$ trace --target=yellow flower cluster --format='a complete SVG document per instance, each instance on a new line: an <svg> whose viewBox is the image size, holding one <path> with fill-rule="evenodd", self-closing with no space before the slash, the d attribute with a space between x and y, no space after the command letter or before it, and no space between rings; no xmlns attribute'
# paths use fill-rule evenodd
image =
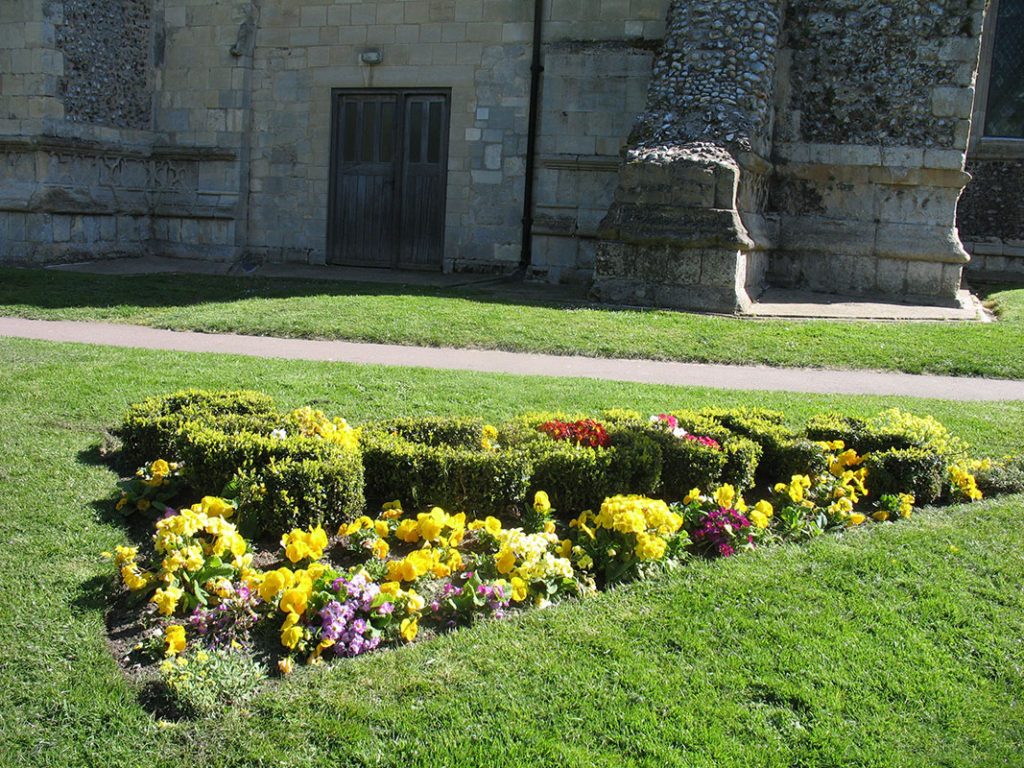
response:
<svg viewBox="0 0 1024 768"><path fill-rule="evenodd" d="M152 463L149 469L150 478L142 480L143 484L152 487L157 487L166 483L167 476L171 473L172 465L162 459L158 459ZM136 474L142 477L143 473L141 471ZM177 464L172 467L177 469Z"/></svg>
<svg viewBox="0 0 1024 768"><path fill-rule="evenodd" d="M898 501L898 505L896 510L901 517L908 518L911 516L916 499L913 494L899 493L897 497ZM891 512L887 509L879 509L871 515L873 519L880 522L888 520Z"/></svg>
<svg viewBox="0 0 1024 768"><path fill-rule="evenodd" d="M774 487L774 492L787 494L792 501L796 503L805 503L805 492L811 487L811 479L806 475L793 475L789 484L782 482L776 483ZM807 501L805 506L813 506L813 502Z"/></svg>
<svg viewBox="0 0 1024 768"><path fill-rule="evenodd" d="M152 574L141 570L136 561L138 554L138 547L131 547L117 546L115 550L115 563L126 586L132 591L140 591L149 587L153 582L155 578Z"/></svg>
<svg viewBox="0 0 1024 768"><path fill-rule="evenodd" d="M444 547L435 548L428 545L421 549L415 550L401 559L389 561L387 565L388 580L396 582L413 582L428 573L437 578L444 578L462 569L463 561L461 553L454 548Z"/></svg>
<svg viewBox="0 0 1024 768"><path fill-rule="evenodd" d="M189 582L187 576L201 570L209 557L231 558L230 564L238 570L242 579L253 583L257 576L250 568L251 558L245 541L224 517L233 507L220 499L206 496L200 504L157 522L153 545L156 555L161 558L161 566L156 574L141 571L136 561L137 552L135 548L117 547L116 561L120 568L123 581L132 591L141 591L156 583L160 584L150 599L157 607L160 614L170 616L176 611L185 594L180 582ZM216 584L210 582L210 589L216 592Z"/></svg>
<svg viewBox="0 0 1024 768"><path fill-rule="evenodd" d="M304 559L317 560L323 557L323 552L329 540L321 525L315 527L309 526L307 532L297 528L283 536L280 543L288 560L294 564Z"/></svg>
<svg viewBox="0 0 1024 768"><path fill-rule="evenodd" d="M470 531L483 530L487 533L493 536L497 536L502 529L501 521L492 516L487 516L484 520L477 519L469 523L468 528Z"/></svg>
<svg viewBox="0 0 1024 768"><path fill-rule="evenodd" d="M973 471L987 469L986 462L976 461L969 464L963 463L951 464L948 469L949 475L955 491L967 500L981 500L982 492L978 489Z"/></svg>
<svg viewBox="0 0 1024 768"><path fill-rule="evenodd" d="M594 521L597 526L623 533L641 534L646 533L654 533L663 536L677 532L683 524L682 517L670 510L665 502L638 495L619 495L605 499Z"/></svg>
<svg viewBox="0 0 1024 768"><path fill-rule="evenodd" d="M500 447L497 441L498 436L498 432L496 428L488 424L483 427L483 431L481 443L481 447L485 450L491 452L496 452Z"/></svg>
<svg viewBox="0 0 1024 768"><path fill-rule="evenodd" d="M179 571L195 572L203 566L207 557L218 557L225 561L230 554L232 566L245 571L251 562L251 555L247 555L247 542L238 534L234 525L225 519L224 514L234 508L222 500L206 496L203 502L156 523L157 532L154 539L156 553L164 555L159 576L160 580L170 583Z"/></svg>
<svg viewBox="0 0 1024 768"><path fill-rule="evenodd" d="M496 535L500 550L493 556L499 573L510 576L513 581L518 578L527 584L551 577L574 578L573 570L568 555L571 542L567 548L564 542L560 542L552 527L548 531L526 535L520 528L500 530Z"/></svg>
<svg viewBox="0 0 1024 768"><path fill-rule="evenodd" d="M640 560L659 560L663 558L667 548L666 538L677 533L683 525L683 518L669 509L665 502L638 495L619 495L605 499L599 512L595 517L591 511L586 511L570 523L570 527L576 527L593 541L594 533L587 525L591 522L597 527L625 535L632 535L636 538L632 553ZM581 565L586 563L581 559Z"/></svg>
<svg viewBox="0 0 1024 768"><path fill-rule="evenodd" d="M324 574L327 567L320 563L313 563L307 568L293 571L286 566L264 573L256 588L262 600L268 603L276 603L277 609L286 615L281 630L281 644L290 649L294 649L304 635L305 627L301 621L312 596L314 582Z"/></svg>
<svg viewBox="0 0 1024 768"><path fill-rule="evenodd" d="M405 519L400 522L395 532L396 538L407 543L415 543L421 540L446 546L454 547L461 543L466 531L466 518L464 513L459 513L450 517L442 508L435 506L428 512L418 514L416 519Z"/></svg>
<svg viewBox="0 0 1024 768"><path fill-rule="evenodd" d="M346 448L353 449L358 447L361 429L350 427L343 418L328 419L324 412L307 407L303 407L291 412L290 417L301 434L308 436L314 436L324 440L337 443Z"/></svg>

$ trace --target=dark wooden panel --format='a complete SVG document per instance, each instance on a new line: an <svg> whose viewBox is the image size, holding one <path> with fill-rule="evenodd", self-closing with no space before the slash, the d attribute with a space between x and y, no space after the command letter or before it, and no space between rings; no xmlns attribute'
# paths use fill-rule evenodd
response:
<svg viewBox="0 0 1024 768"><path fill-rule="evenodd" d="M407 98L406 119L406 151L402 168L402 179L399 260L400 266L419 269L440 268L443 262L448 123L448 101L444 95L411 95Z"/></svg>
<svg viewBox="0 0 1024 768"><path fill-rule="evenodd" d="M388 91L335 91L332 109L332 141L327 262L338 264L384 267L395 266L419 269L441 269L443 261L449 102L447 94L396 90Z"/></svg>

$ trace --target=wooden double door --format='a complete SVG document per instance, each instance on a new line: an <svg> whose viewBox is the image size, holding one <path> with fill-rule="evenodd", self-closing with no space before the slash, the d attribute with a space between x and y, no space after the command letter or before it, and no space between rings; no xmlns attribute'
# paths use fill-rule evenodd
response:
<svg viewBox="0 0 1024 768"><path fill-rule="evenodd" d="M445 90L335 90L332 95L332 137L328 229L328 262L333 264L414 269L441 269L443 264L447 157L451 94Z"/></svg>

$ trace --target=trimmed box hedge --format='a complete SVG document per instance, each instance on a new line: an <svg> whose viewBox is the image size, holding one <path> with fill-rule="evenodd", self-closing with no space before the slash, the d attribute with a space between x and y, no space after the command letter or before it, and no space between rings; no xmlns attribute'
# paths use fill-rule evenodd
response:
<svg viewBox="0 0 1024 768"><path fill-rule="evenodd" d="M528 490L532 465L522 452L505 450L493 452L483 448L484 422L474 419L395 419L365 425L362 434L362 449L366 480L366 500L369 508L377 508L385 502L397 499L416 508L434 506L466 512L467 516L510 515L521 518Z"/></svg>
<svg viewBox="0 0 1024 768"><path fill-rule="evenodd" d="M829 412L811 418L802 433L786 427L782 413L760 409L677 410L670 413L689 435L714 439L718 447L676 435L658 420L627 409L604 412L600 421L609 445L597 448L557 439L537 427L554 419L571 424L586 417L562 413L527 413L491 429L480 419L424 418L391 419L364 425L358 449L309 435L309 413L280 414L269 397L258 392L185 390L132 405L119 429L126 463L136 467L158 458L181 462L184 479L200 494L226 494L238 498L240 526L250 536L313 523L333 524L349 520L394 498L417 510L435 505L479 517L490 515L527 520L534 491L545 490L558 514L567 520L585 509L596 509L608 495L635 493L677 502L696 487L706 494L726 483L741 491L787 481L792 475L824 473L826 450L817 442L839 440L865 457L868 490L875 499L886 493L913 492L921 504L941 499L947 491L949 465L965 456L965 448L934 419L890 410L868 420ZM1012 463L991 473L995 482L1019 483L1021 467ZM585 434L591 439L602 431L590 423Z"/></svg>
<svg viewBox="0 0 1024 768"><path fill-rule="evenodd" d="M122 454L126 466L133 467L160 458L177 461L182 458L174 454L176 435L184 423L197 420L209 421L228 416L251 417L251 424L264 424L280 418L270 397L262 393L251 391L209 391L190 389L163 396L148 398L142 402L131 405L125 419L115 432L122 442Z"/></svg>

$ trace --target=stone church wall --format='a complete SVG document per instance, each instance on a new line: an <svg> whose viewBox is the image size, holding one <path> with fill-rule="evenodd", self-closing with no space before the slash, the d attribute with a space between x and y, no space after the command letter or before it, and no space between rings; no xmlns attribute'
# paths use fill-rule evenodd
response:
<svg viewBox="0 0 1024 768"><path fill-rule="evenodd" d="M957 221L961 237L972 258L967 274L983 279L1020 281L1024 279L1024 160L970 158L965 169L972 177L959 201L957 212Z"/></svg>
<svg viewBox="0 0 1024 768"><path fill-rule="evenodd" d="M724 310L744 309L767 284L951 302L967 257L955 227L973 99L985 0L600 0L545 0L530 275L554 281L594 280L596 294L611 301ZM521 263L534 4L521 0L27 0L0 5L0 261L38 262L148 253L217 260L328 261L333 95L370 89L430 89L450 94L443 269L510 272ZM960 203L962 235L994 270L1022 238L1005 206L1019 199L1020 164L978 158L968 168L977 178ZM1012 202L994 207L987 188Z"/></svg>
<svg viewBox="0 0 1024 768"><path fill-rule="evenodd" d="M267 0L261 6L254 64L251 217L248 236L249 250L260 258L323 263L327 225L332 89L433 87L451 89L445 268L505 271L518 267L520 257L532 32L532 3L513 0L409 0L399 3L361 2L320 4ZM663 35L665 0L634 0L630 3L582 3L553 1L545 22L543 102L539 125L534 272L561 280L589 271L593 258L587 243L610 200L619 149L644 101L653 45ZM372 67L359 62L360 52L379 51L383 62Z"/></svg>
<svg viewBox="0 0 1024 768"><path fill-rule="evenodd" d="M808 0L794 0L788 4L774 156L776 173L771 205L779 214L780 237L772 258L769 279L772 283L848 293L920 297L927 300L952 301L959 286L962 266L969 260L954 228L956 200L969 177L963 171L970 122L984 5L981 0L867 0L834 0L825 8Z"/></svg>

